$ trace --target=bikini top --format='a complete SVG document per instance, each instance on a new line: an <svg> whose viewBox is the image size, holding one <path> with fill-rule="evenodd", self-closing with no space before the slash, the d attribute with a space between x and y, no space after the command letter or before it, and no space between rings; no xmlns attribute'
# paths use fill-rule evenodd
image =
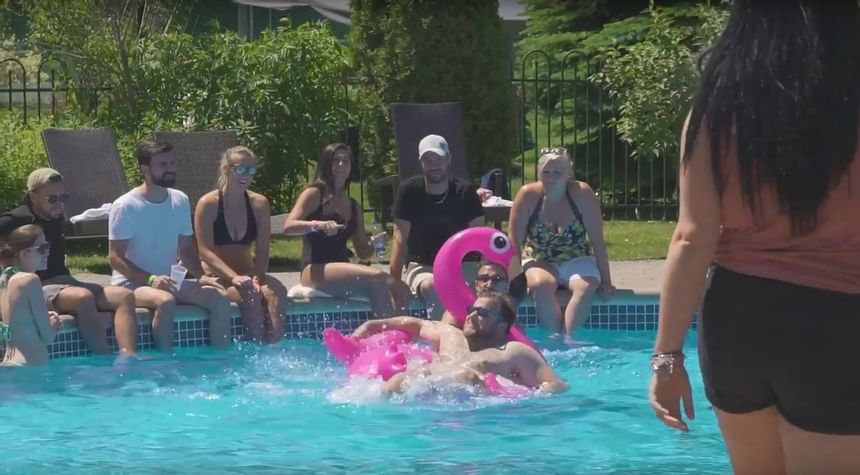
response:
<svg viewBox="0 0 860 475"><path fill-rule="evenodd" d="M223 194L219 189L218 194L218 213L213 225L213 237L215 245L223 245L240 244L247 245L252 243L256 240L257 234L257 223L248 193L245 191L245 198L247 218L247 224L245 232L241 239L237 240L233 239L228 230L224 214L223 199Z"/></svg>
<svg viewBox="0 0 860 475"><path fill-rule="evenodd" d="M19 269L10 266L5 268L0 271L0 288L5 287L8 280L11 276L19 272ZM11 338L11 327L6 323L0 322L0 341L9 341Z"/></svg>

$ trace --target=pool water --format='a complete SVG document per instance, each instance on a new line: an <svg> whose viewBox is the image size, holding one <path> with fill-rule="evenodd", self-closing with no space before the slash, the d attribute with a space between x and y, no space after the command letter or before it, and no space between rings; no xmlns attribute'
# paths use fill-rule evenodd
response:
<svg viewBox="0 0 860 475"><path fill-rule="evenodd" d="M693 337L686 343L697 418L690 422L691 432L684 434L666 428L655 418L647 403L648 361L654 333L584 330L577 335L578 344L571 347L536 330L530 330L554 367L572 386L566 395L510 401L471 394L452 386L435 396L407 395L384 401L378 394L378 384L367 382L345 383L345 369L332 359L318 340L289 340L277 347L242 345L225 350L199 349L180 350L174 357L154 355L151 361L137 362L122 370L112 367L110 358L71 358L56 360L47 368L0 368L0 470L13 473L76 472L99 473L312 473L674 473L730 473L730 468L714 416L704 398Z"/></svg>

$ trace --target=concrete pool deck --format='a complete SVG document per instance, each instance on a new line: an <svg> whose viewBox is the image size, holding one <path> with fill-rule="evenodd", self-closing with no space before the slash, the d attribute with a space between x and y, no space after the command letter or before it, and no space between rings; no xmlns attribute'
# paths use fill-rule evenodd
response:
<svg viewBox="0 0 860 475"><path fill-rule="evenodd" d="M618 291L613 298L606 300L597 298L593 302L591 315L583 327L622 331L652 331L656 329L659 310L658 295L664 264L662 260L618 261L611 263L612 279ZM285 338L320 338L323 328L334 327L346 333L373 316L366 301L337 298L293 299L287 306ZM193 306L179 305L173 324L174 345L179 348L209 345L208 315L204 310ZM64 325L57 337L48 347L51 358L82 356L91 354L77 330L73 315L61 315ZM151 331L151 313L143 308L137 308L139 350L148 350L154 347ZM541 325L530 297L518 302L518 320L524 328ZM244 330L238 308L234 303L231 318L231 336L241 340ZM112 327L113 315L109 312L100 312L99 316L104 320L106 335L113 349L117 349ZM299 272L274 272L274 276L290 287L299 282ZM108 284L111 276L103 274L75 274L79 280ZM425 307L417 300L409 312L416 316L424 315ZM0 352L4 345L0 340Z"/></svg>
<svg viewBox="0 0 860 475"><path fill-rule="evenodd" d="M631 291L637 294L657 294L659 290L665 260L637 260L635 261L611 261L610 265L613 282L617 289ZM288 288L299 282L299 272L273 272L272 275L279 279ZM81 280L95 282L104 285L110 284L110 275L84 273L74 275ZM387 271L388 267L383 265L375 265L373 266Z"/></svg>

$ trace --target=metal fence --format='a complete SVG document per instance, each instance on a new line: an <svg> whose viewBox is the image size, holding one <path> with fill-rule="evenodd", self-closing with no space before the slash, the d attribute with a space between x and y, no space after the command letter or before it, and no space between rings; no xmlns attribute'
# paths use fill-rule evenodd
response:
<svg viewBox="0 0 860 475"><path fill-rule="evenodd" d="M101 85L90 85L81 77L76 78L62 62L49 58L42 59L30 72L19 58L7 58L0 61L0 73L4 73L5 79L0 87L0 107L12 111L19 111L21 119L25 124L34 117L40 119L44 116L53 115L66 110L70 107L79 107L83 110L95 110L103 99L108 101L107 108L111 109L110 96L107 92L112 88ZM72 100L74 94L77 100ZM76 83L75 87L69 86Z"/></svg>
<svg viewBox="0 0 860 475"><path fill-rule="evenodd" d="M599 63L572 52L558 61L543 51L533 51L524 55L519 64L512 64L509 70L517 130L516 153L513 161L509 184L511 189L535 179L539 149L544 146L566 146L573 161L576 179L588 182L600 197L605 218L632 220L675 220L677 215L676 167L674 157L648 158L634 156L630 145L619 137L612 122L618 112L617 104L591 76L601 67ZM72 76L62 63L48 59L42 60L31 74L19 59L10 58L0 61L0 72L6 76L0 87L0 108L18 112L24 122L78 107L84 110L95 110L103 100L110 111L110 87L86 85L82 79ZM347 102L344 106L344 138L352 142L357 141L360 132L351 120L349 111L356 108ZM363 183L360 192L363 203L366 190Z"/></svg>
<svg viewBox="0 0 860 475"><path fill-rule="evenodd" d="M522 184L527 178L536 176L539 151L544 146L566 146L574 164L574 177L590 184L600 197L604 216L608 219L664 220L677 218L676 168L669 157L651 158L637 157L633 154L631 145L620 138L613 123L618 113L618 104L593 77L600 69L600 63L575 52L568 53L559 62L543 51L531 51L523 56L521 61L509 70L517 102L515 109L518 122L517 160L525 172L519 178Z"/></svg>

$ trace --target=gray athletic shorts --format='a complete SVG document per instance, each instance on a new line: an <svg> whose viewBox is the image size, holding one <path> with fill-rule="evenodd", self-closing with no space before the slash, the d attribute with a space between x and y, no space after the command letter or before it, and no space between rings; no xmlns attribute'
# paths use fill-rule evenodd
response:
<svg viewBox="0 0 860 475"><path fill-rule="evenodd" d="M57 311L54 306L54 301L61 291L70 287L80 287L88 290L96 296L103 292L103 287L97 283L83 282L71 277L71 280L64 279L61 283L52 283L50 279L45 282L42 288L44 297L49 310Z"/></svg>

